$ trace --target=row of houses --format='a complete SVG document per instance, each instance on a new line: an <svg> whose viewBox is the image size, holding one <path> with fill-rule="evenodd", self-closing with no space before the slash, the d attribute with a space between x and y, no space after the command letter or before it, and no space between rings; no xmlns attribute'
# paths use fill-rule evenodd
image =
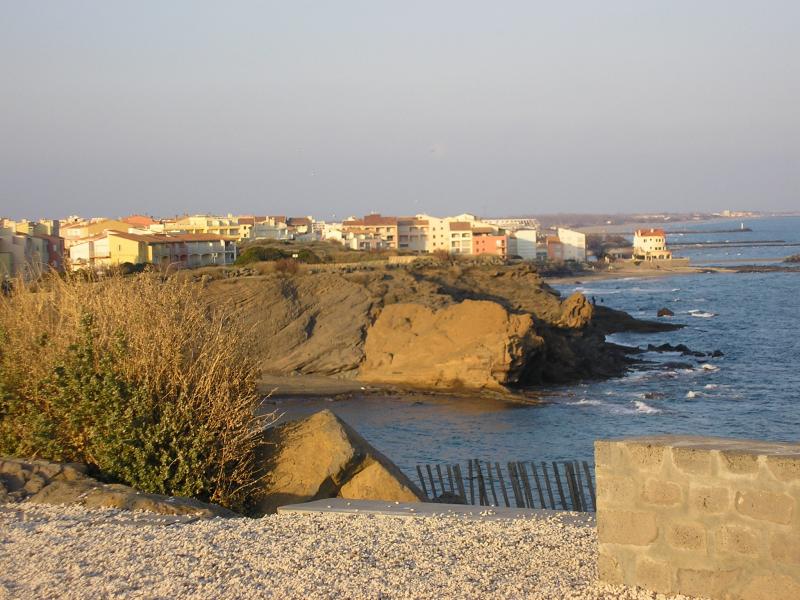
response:
<svg viewBox="0 0 800 600"><path fill-rule="evenodd" d="M466 213L451 217L438 217L426 214L419 214L412 217L395 217L373 213L360 218L352 217L340 223L326 224L322 229L324 239L337 241L353 249L366 250L395 249L402 252L421 253L443 252L472 255L489 254L503 257L518 257L530 260L548 258L559 261L571 260L586 261L585 235L579 232L561 228L551 235L543 235L535 219L511 219L483 220L471 214Z"/></svg>
<svg viewBox="0 0 800 600"><path fill-rule="evenodd" d="M586 260L585 236L563 228L544 236L536 219L482 219L467 213L445 218L421 213L410 217L385 216L372 213L361 218L351 217L339 223L319 222L310 216L292 217L278 215L246 216L190 215L158 220L146 215L133 215L119 219L70 217L60 221L18 221L0 220L0 275L14 275L26 268L41 270L45 268L64 269L102 268L125 263L183 267L232 264L237 258L237 244L258 239L314 241L321 240L335 241L355 250L390 250L418 254L440 252L468 255L490 254L504 258L517 256L525 259Z"/></svg>

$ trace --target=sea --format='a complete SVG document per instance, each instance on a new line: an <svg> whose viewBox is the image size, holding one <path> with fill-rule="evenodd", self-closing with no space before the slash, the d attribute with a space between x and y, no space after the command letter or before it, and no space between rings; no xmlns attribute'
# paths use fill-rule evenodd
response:
<svg viewBox="0 0 800 600"><path fill-rule="evenodd" d="M418 464L463 462L475 458L495 461L592 460L594 440L648 434L690 434L783 441L800 441L800 269L796 272L706 273L648 278L626 278L588 281L555 286L565 296L577 290L607 306L626 311L639 318L656 320L657 310L666 307L675 313L668 321L686 326L673 332L650 334L614 334L608 341L646 349L648 345L683 344L698 352L720 352L722 356L701 358L673 353L645 352L637 356L644 364L634 366L625 377L540 388L541 404L524 405L487 398L419 394L399 396L356 395L343 401L330 398L277 399L279 409L293 416L329 407L410 475ZM777 265L788 255L800 253L800 216L708 221L664 227L683 233L668 236L668 244L676 246L675 256L688 258L698 266Z"/></svg>

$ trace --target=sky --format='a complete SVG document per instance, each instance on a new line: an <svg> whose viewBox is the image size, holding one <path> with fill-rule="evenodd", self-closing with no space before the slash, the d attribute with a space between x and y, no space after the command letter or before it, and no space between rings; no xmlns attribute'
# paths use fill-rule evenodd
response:
<svg viewBox="0 0 800 600"><path fill-rule="evenodd" d="M470 0L257 1L151 0L0 0L0 215L29 218L143 213L166 217L181 213L306 214L329 219L374 212L506 216L565 212L716 211L724 209L800 210L800 3L795 0L646 0L474 2Z"/></svg>

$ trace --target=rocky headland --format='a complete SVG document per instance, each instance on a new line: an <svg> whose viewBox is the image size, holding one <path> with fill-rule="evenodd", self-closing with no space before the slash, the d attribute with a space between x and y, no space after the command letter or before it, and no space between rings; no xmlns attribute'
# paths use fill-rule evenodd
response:
<svg viewBox="0 0 800 600"><path fill-rule="evenodd" d="M253 348L266 376L289 379L294 376L335 378L341 380L416 389L508 392L542 384L619 376L629 367L628 349L604 342L606 334L622 331L654 332L675 329L680 325L637 320L623 312L593 305L579 292L564 299L527 265L466 265L430 262L422 264L337 269L311 268L290 275L278 273L207 281L203 284L212 302L235 302L238 316L256 331L258 340Z"/></svg>

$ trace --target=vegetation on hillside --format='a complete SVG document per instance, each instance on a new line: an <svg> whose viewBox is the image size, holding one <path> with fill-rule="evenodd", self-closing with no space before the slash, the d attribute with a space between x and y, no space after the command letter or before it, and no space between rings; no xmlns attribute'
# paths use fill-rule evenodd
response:
<svg viewBox="0 0 800 600"><path fill-rule="evenodd" d="M119 481L148 492L195 497L242 510L254 497L262 471L259 454L264 444L261 433L273 416L256 417L260 399L256 386L258 374L257 362L248 352L247 334L233 317L232 307L208 309L191 282L145 273L99 280L51 275L32 285L17 280L13 292L0 298L0 454L85 463L109 479Z"/></svg>

